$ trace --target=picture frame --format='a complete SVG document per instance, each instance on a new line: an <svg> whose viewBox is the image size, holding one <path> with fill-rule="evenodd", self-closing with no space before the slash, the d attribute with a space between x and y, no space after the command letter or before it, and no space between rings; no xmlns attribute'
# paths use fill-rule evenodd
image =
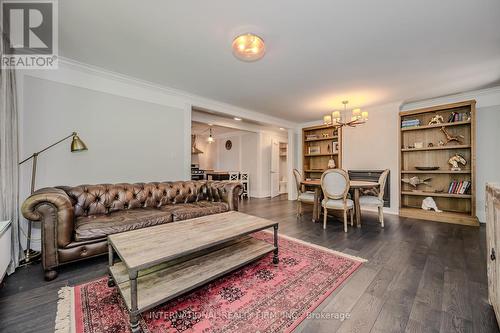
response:
<svg viewBox="0 0 500 333"><path fill-rule="evenodd" d="M339 143L337 142L332 142L332 154L333 152L335 154L339 152Z"/></svg>
<svg viewBox="0 0 500 333"><path fill-rule="evenodd" d="M320 146L310 146L308 149L308 154L320 154L321 152Z"/></svg>

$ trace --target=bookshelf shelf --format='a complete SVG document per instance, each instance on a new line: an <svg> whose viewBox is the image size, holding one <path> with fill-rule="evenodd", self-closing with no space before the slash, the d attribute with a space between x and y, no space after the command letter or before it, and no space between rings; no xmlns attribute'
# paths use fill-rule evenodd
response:
<svg viewBox="0 0 500 333"><path fill-rule="evenodd" d="M459 122L445 123L433 125L415 126L413 127L401 128L401 131L411 131L420 130L433 129L437 128L454 126L467 125L471 123L471 121L463 121Z"/></svg>
<svg viewBox="0 0 500 333"><path fill-rule="evenodd" d="M332 157L335 162L336 167L340 168L342 165L342 129L336 126L330 125L321 125L304 128L302 130L302 140L303 148L302 157L303 163L302 168L305 178L320 178L321 174L328 168L328 162ZM328 138L322 136L328 134ZM310 138L315 136L315 138Z"/></svg>
<svg viewBox="0 0 500 333"><path fill-rule="evenodd" d="M420 192L404 191L400 192L404 195L423 196L439 197L450 198L471 198L471 195L465 194L454 194L446 193L426 192L422 191Z"/></svg>
<svg viewBox="0 0 500 333"><path fill-rule="evenodd" d="M431 170L427 171L421 170L402 170L401 173L404 174L470 174L471 172L471 170L452 171L450 170Z"/></svg>
<svg viewBox="0 0 500 333"><path fill-rule="evenodd" d="M327 153L321 154L322 153L318 154L306 154L303 156L308 157L316 157L333 156L331 155L335 156L339 154L337 153Z"/></svg>
<svg viewBox="0 0 500 333"><path fill-rule="evenodd" d="M433 147L419 148L401 149L402 152L406 152L423 151L430 151L441 150L460 149L468 149L472 147L469 145L450 145L448 146L441 146Z"/></svg>
<svg viewBox="0 0 500 333"><path fill-rule="evenodd" d="M326 141L331 141L329 140L333 141L334 139L338 139L338 136L332 136L334 137L323 138L307 139L303 141L308 142Z"/></svg>
<svg viewBox="0 0 500 333"><path fill-rule="evenodd" d="M479 225L475 212L475 165L476 161L475 144L475 100L462 102L409 111L400 112L399 125L404 121L418 120L423 125L416 127L400 128L400 140L402 147L411 146L418 142L423 144L424 148L400 148L400 215L405 217L475 226ZM467 162L464 170L456 171L451 171L448 161L454 154L460 154ZM445 121L452 118L456 114L460 115L459 119L465 116L471 120L428 125L432 118L439 114ZM442 213L420 209L424 197L432 197ZM448 193L451 183L466 184L471 183L469 190L464 194ZM416 190L410 185L401 181L401 178L417 177L427 180L428 185L419 185ZM461 137L461 142L441 146L438 142L447 140L445 134L440 130L443 126L450 135ZM417 166L439 167L439 170L415 170ZM433 143L433 147L427 147L429 143Z"/></svg>

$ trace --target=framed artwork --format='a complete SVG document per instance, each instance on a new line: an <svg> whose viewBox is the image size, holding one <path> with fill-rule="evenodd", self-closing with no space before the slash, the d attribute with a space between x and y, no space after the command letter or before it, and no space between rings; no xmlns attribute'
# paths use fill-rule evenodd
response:
<svg viewBox="0 0 500 333"><path fill-rule="evenodd" d="M339 143L337 142L332 142L332 153L338 153L339 151Z"/></svg>
<svg viewBox="0 0 500 333"><path fill-rule="evenodd" d="M318 146L310 146L308 149L308 153L311 154L320 154L320 147Z"/></svg>
<svg viewBox="0 0 500 333"><path fill-rule="evenodd" d="M225 146L226 150L231 150L232 146L232 142L231 140L227 140L225 143Z"/></svg>

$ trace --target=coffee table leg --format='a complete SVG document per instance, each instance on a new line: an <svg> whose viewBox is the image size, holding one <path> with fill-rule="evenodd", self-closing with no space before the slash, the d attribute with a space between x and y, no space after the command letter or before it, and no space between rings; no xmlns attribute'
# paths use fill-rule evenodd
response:
<svg viewBox="0 0 500 333"><path fill-rule="evenodd" d="M274 231L274 247L275 247L274 251L273 260L273 264L277 265L279 263L278 250L278 225L274 225L273 227Z"/></svg>
<svg viewBox="0 0 500 333"><path fill-rule="evenodd" d="M109 271L114 264L113 249L110 243L108 241L108 257ZM108 277L108 287L112 287L115 286L115 283L111 274L111 272L110 270Z"/></svg>
<svg viewBox="0 0 500 333"><path fill-rule="evenodd" d="M133 333L137 333L141 332L141 329L139 323L139 315L137 303L137 280L138 272L136 271L131 271L133 272L129 272L130 283L131 295L131 301L130 320L130 324L132 332Z"/></svg>

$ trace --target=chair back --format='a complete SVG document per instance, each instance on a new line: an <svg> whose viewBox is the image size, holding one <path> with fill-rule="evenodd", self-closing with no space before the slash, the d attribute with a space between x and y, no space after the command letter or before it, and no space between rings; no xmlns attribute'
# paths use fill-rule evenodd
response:
<svg viewBox="0 0 500 333"><path fill-rule="evenodd" d="M229 180L232 181L238 181L239 179L239 172L235 171L230 171L229 174Z"/></svg>
<svg viewBox="0 0 500 333"><path fill-rule="evenodd" d="M329 169L322 174L321 179L321 185L325 198L334 199L346 199L349 190L350 184L349 176L347 172L341 169Z"/></svg>
<svg viewBox="0 0 500 333"><path fill-rule="evenodd" d="M301 185L302 177L300 173L297 169L293 169L293 173L294 177L296 183L297 193L298 194L302 193L302 187Z"/></svg>
<svg viewBox="0 0 500 333"><path fill-rule="evenodd" d="M386 183L388 175L390 170L389 169L385 169L379 178L379 193L378 197L383 200L383 195L384 197Z"/></svg>

